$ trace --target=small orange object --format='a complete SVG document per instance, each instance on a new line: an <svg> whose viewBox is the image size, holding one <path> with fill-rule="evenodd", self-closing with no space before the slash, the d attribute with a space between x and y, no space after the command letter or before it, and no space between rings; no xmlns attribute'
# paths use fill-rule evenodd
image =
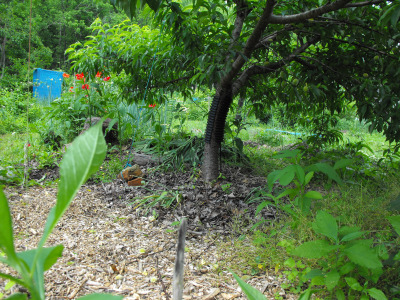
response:
<svg viewBox="0 0 400 300"><path fill-rule="evenodd" d="M141 186L141 178L137 178L135 179L134 179L130 181L128 181L128 186Z"/></svg>

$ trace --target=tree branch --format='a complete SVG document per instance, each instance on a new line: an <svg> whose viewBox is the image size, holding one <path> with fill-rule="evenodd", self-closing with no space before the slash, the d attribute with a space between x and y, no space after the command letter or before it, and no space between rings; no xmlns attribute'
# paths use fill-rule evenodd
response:
<svg viewBox="0 0 400 300"><path fill-rule="evenodd" d="M253 50L256 44L259 40L262 34L268 25L269 24L268 20L272 13L274 7L276 3L276 0L267 0L266 5L261 16L252 33L248 39L244 48L243 55L238 56L234 62L233 62L231 70L228 73L221 81L221 86L229 85L230 83L240 70L246 61L244 57L250 57Z"/></svg>
<svg viewBox="0 0 400 300"><path fill-rule="evenodd" d="M370 0L372 1L367 1L355 3L350 3L345 6L345 8L356 7L360 7L379 4L381 3L385 3L389 1L383 0ZM391 0L390 2L392 2Z"/></svg>
<svg viewBox="0 0 400 300"><path fill-rule="evenodd" d="M286 16L282 16L270 15L269 19L269 23L274 24L283 24L296 23L304 21L311 18L315 18L320 16L326 13L338 10L345 7L352 0L338 0L338 1L331 3L325 5L302 13L291 15Z"/></svg>
<svg viewBox="0 0 400 300"><path fill-rule="evenodd" d="M244 22L246 18L251 11L252 9L249 8L247 3L243 0L234 0L236 1L232 1L237 5L236 12L236 18L234 24L234 29L233 29L229 48L228 49L228 53L226 58L226 62L228 62L230 57L231 57L230 52L234 47L236 43L239 38L242 31Z"/></svg>
<svg viewBox="0 0 400 300"><path fill-rule="evenodd" d="M276 62L272 62L264 66L256 65L251 66L240 75L238 79L234 82L232 91L234 97L239 91L241 87L245 85L247 81L251 79L251 77L258 75L271 73L277 70L282 67L289 62L296 60L296 57L318 41L320 40L320 35L312 38L307 42L298 48L285 58L282 59Z"/></svg>

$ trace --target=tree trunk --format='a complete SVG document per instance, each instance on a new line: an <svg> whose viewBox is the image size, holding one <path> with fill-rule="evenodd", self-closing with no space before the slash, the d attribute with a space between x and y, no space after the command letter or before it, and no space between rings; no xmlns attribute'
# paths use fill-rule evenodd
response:
<svg viewBox="0 0 400 300"><path fill-rule="evenodd" d="M203 159L203 177L205 181L209 182L218 178L220 172L219 163L219 151L223 140L224 134L225 123L228 112L233 99L232 94L232 85L226 85L226 86L217 88L217 90L209 112L205 138L205 147Z"/></svg>

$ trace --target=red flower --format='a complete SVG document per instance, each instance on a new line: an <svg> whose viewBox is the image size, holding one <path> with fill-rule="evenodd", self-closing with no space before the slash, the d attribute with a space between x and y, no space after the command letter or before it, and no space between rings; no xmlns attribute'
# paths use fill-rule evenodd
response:
<svg viewBox="0 0 400 300"><path fill-rule="evenodd" d="M157 105L155 104L149 104L150 109L151 108L153 108Z"/></svg>
<svg viewBox="0 0 400 300"><path fill-rule="evenodd" d="M71 76L69 74L65 73L63 73L63 77L65 78L69 78Z"/></svg>
<svg viewBox="0 0 400 300"><path fill-rule="evenodd" d="M76 74L75 76L77 80L81 80L84 79L84 73L83 72L80 74Z"/></svg>
<svg viewBox="0 0 400 300"><path fill-rule="evenodd" d="M69 92L73 92L74 87L72 85L69 90Z"/></svg>
<svg viewBox="0 0 400 300"><path fill-rule="evenodd" d="M96 72L98 73L94 76L100 78L102 74L101 72Z"/></svg>
<svg viewBox="0 0 400 300"><path fill-rule="evenodd" d="M104 77L103 80L105 81L109 81L110 80L110 76L106 77Z"/></svg>
<svg viewBox="0 0 400 300"><path fill-rule="evenodd" d="M86 90L84 89L89 90L89 84L84 84L83 83L82 88L84 90Z"/></svg>
<svg viewBox="0 0 400 300"><path fill-rule="evenodd" d="M27 143L27 147L30 147L32 145L29 143Z"/></svg>

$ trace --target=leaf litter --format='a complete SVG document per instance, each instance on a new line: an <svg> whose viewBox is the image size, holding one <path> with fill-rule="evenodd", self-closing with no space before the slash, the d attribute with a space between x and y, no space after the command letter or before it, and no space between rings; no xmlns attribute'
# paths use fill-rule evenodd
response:
<svg viewBox="0 0 400 300"><path fill-rule="evenodd" d="M246 201L253 190L265 185L265 178L254 176L247 170L237 167L224 167L223 172L226 178L211 185L204 183L199 173L195 176L190 172L164 172L154 167L154 161L143 166L145 186L131 187L118 178L109 183L96 183L91 180L81 188L71 205L51 235L45 246L64 245L63 255L53 267L45 273L46 295L47 299L74 299L83 295L100 292L124 295L126 299L171 299L171 286L175 256L177 235L175 224L184 217L188 220L188 231L186 241L184 288L184 299L246 299L227 267L218 264L232 254L232 250L218 245L232 240L237 236L248 231L254 224L257 204ZM15 188L6 188L13 219L16 251L35 248L41 236L47 215L51 208L55 204L57 189L53 187L35 186L26 190ZM265 272L249 278L248 283L262 291L268 299L274 299L277 294L283 299L297 299L295 295L287 294L280 286L284 278L272 276ZM164 193L170 202L170 208L163 207L158 200L148 211L133 201L146 198L155 200ZM53 180L58 169L34 170L35 177L42 178L46 171ZM262 210L263 219L277 219L277 213L273 207ZM6 280L0 279L0 293L7 295L20 289L17 285L5 291ZM240 218L240 232L232 229L232 221ZM4 265L0 265L0 272L11 272Z"/></svg>

